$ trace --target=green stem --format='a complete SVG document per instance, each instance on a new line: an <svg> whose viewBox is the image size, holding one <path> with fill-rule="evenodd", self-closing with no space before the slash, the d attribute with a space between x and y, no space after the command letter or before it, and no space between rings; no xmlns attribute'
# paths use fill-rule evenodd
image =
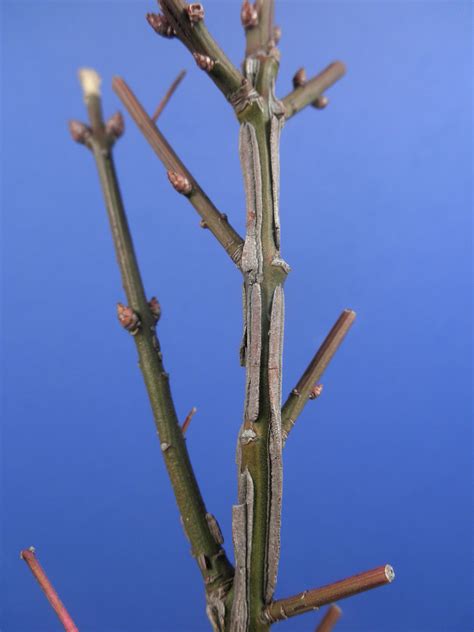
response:
<svg viewBox="0 0 474 632"><path fill-rule="evenodd" d="M110 143L103 134L97 138L93 133L91 146L96 162L104 196L123 285L129 306L138 314L141 324L134 338L139 357L139 362L148 393L164 459L182 519L184 529L191 544L192 554L197 559L206 587L207 594L211 595L220 589L228 589L233 578L233 568L227 558L223 549L210 528L210 521L190 461L186 445L176 413L170 389L168 375L165 371L156 332L156 323L147 301L136 257L116 174Z"/></svg>
<svg viewBox="0 0 474 632"><path fill-rule="evenodd" d="M238 91L244 80L243 76L227 57L209 32L203 20L192 24L186 13L187 3L183 0L158 0L164 14L175 31L178 37L191 53L197 53L207 56L216 63L209 75L216 85L226 98Z"/></svg>

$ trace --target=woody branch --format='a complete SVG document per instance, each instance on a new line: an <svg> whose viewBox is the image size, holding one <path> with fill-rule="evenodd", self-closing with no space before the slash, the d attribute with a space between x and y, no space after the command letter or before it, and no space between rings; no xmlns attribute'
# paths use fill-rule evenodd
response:
<svg viewBox="0 0 474 632"><path fill-rule="evenodd" d="M113 142L123 133L123 122L120 117L114 124L103 122L100 92L100 78L94 70L84 69L79 74L91 125L90 129L82 124L74 123L71 128L83 125L83 138L73 134L74 139L84 143L91 149L95 159L104 196L123 285L128 302L128 306L118 305L119 319L124 328L132 334L138 352L139 362L147 389L159 437L162 452L181 516L182 523L205 583L207 600L209 609L222 607L232 582L233 568L228 560L222 547L222 539L215 520L206 510L191 464L183 435L176 413L156 331L156 325L160 315L160 308L156 299L147 300L116 175L112 152Z"/></svg>

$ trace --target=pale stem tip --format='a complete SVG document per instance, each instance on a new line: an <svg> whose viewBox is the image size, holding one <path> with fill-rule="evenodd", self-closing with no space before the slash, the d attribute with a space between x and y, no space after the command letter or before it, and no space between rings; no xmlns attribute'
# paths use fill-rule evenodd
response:
<svg viewBox="0 0 474 632"><path fill-rule="evenodd" d="M395 578L395 574L394 570L392 566L387 564L385 567L385 574L388 581L390 584Z"/></svg>
<svg viewBox="0 0 474 632"><path fill-rule="evenodd" d="M94 69L88 68L81 68L79 71L79 79L84 95L85 99L91 96L100 96L100 92L101 78L99 74Z"/></svg>

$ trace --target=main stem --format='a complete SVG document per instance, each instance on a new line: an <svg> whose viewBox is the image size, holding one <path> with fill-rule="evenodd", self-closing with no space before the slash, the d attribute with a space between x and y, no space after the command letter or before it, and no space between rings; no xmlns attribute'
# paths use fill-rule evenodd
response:
<svg viewBox="0 0 474 632"><path fill-rule="evenodd" d="M271 600L275 584L279 553L281 490L281 367L283 320L283 294L282 289L289 267L280 259L278 205L279 171L278 163L279 139L283 111L273 95L273 88L278 66L274 48L270 47L266 34L272 29L265 20L262 47L248 55L245 62L246 75L261 96L259 102L248 106L241 116L240 146L247 200L247 232L242 261L245 291L244 307L246 324L243 345L243 359L246 365L247 383L244 422L239 436L238 459L240 463L239 506L234 509L234 542L237 566L234 600L234 610L236 614L239 607L238 575L245 562L245 607L241 608L240 621L234 618L232 630L246 629L250 632L266 632L270 626L262 617L264 606ZM246 559L239 564L239 528L245 530L246 548ZM239 526L238 507L246 506L245 520Z"/></svg>

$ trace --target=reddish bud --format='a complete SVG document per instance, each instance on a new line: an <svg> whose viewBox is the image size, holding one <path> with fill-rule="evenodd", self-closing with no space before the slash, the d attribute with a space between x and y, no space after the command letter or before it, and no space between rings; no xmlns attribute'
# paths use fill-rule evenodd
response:
<svg viewBox="0 0 474 632"><path fill-rule="evenodd" d="M193 53L193 56L198 66L203 70L208 72L214 69L215 61L208 56L198 53Z"/></svg>
<svg viewBox="0 0 474 632"><path fill-rule="evenodd" d="M188 16L191 22L192 23L196 23L204 19L204 8L202 4L198 3L192 3L187 6L187 10Z"/></svg>
<svg viewBox="0 0 474 632"><path fill-rule="evenodd" d="M329 102L329 99L325 96L321 96L316 99L312 105L316 108L318 109L322 109L326 108Z"/></svg>
<svg viewBox="0 0 474 632"><path fill-rule="evenodd" d="M241 10L241 20L243 27L247 30L253 28L258 25L259 18L257 10L255 6L248 1L250 0L244 0Z"/></svg>
<svg viewBox="0 0 474 632"><path fill-rule="evenodd" d="M89 127L83 123L74 119L69 122L69 129L72 139L76 142L83 144L88 145L92 137L92 133Z"/></svg>
<svg viewBox="0 0 474 632"><path fill-rule="evenodd" d="M306 71L304 67L301 67L295 74L293 78L293 86L295 89L301 87L305 85L307 81Z"/></svg>
<svg viewBox="0 0 474 632"><path fill-rule="evenodd" d="M155 324L160 319L161 313L161 307L156 297L152 297L149 302L149 307L153 317L155 321Z"/></svg>
<svg viewBox="0 0 474 632"><path fill-rule="evenodd" d="M109 118L105 125L105 132L111 139L115 140L119 138L123 135L125 126L123 117L121 112L117 112Z"/></svg>
<svg viewBox="0 0 474 632"><path fill-rule="evenodd" d="M309 399L312 400L317 399L322 393L323 389L323 385L321 384L316 384L311 391L309 395Z"/></svg>
<svg viewBox="0 0 474 632"><path fill-rule="evenodd" d="M146 16L147 21L157 34L167 38L171 38L175 36L174 30L165 16L158 14L148 13Z"/></svg>
<svg viewBox="0 0 474 632"><path fill-rule="evenodd" d="M127 306L125 306L121 303L117 303L117 313L120 324L132 335L136 335L138 333L141 323L138 316L134 310Z"/></svg>
<svg viewBox="0 0 474 632"><path fill-rule="evenodd" d="M171 170L167 172L168 178L170 182L176 191L184 195L189 195L192 190L192 185L190 181L185 176L174 171Z"/></svg>

